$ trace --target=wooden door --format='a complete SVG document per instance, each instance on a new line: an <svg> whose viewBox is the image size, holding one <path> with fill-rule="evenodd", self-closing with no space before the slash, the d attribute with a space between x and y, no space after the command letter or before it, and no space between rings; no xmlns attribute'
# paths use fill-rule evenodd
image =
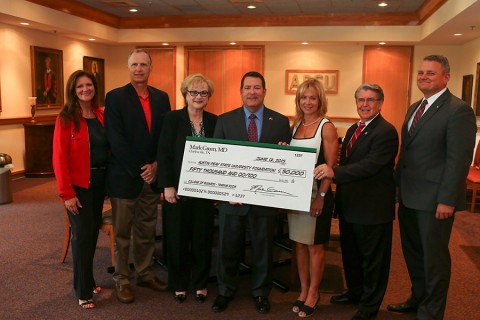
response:
<svg viewBox="0 0 480 320"><path fill-rule="evenodd" d="M197 73L201 73L214 82L214 93L207 106L206 110L216 114L220 114L234 109L242 105L242 101L240 95L240 82L243 75L249 71L257 71L263 74L264 64L263 47L251 47L235 48L213 47L206 48L198 47L186 47L186 64L185 69L186 75Z"/></svg>
<svg viewBox="0 0 480 320"><path fill-rule="evenodd" d="M385 119L395 126L400 137L401 129L410 100L410 93L412 74L412 68L413 46L366 46L364 50L364 60L363 81L369 83L375 83L381 86L384 91L385 99L381 113Z"/></svg>
<svg viewBox="0 0 480 320"><path fill-rule="evenodd" d="M175 48L163 48L145 48L149 53L152 59L152 71L149 78L149 85L164 91L168 94L170 100L171 108L176 109L176 81L175 72L176 68L175 57Z"/></svg>

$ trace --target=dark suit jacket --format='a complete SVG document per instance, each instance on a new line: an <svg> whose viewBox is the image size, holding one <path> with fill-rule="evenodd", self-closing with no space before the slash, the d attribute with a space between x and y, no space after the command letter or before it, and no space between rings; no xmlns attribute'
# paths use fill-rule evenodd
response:
<svg viewBox="0 0 480 320"><path fill-rule="evenodd" d="M132 84L130 83L123 87L112 90L106 95L105 124L106 133L111 147L111 157L107 173L107 190L109 195L113 197L132 199L137 197L140 193L144 182L140 175L142 171L140 167L155 162L159 138L164 116L170 109L169 97L164 91L148 86L151 109L151 132L149 132L144 112L137 94Z"/></svg>
<svg viewBox="0 0 480 320"><path fill-rule="evenodd" d="M411 137L408 133L408 122L420 101L415 103L408 109L402 129L402 144L395 175L400 199L405 206L412 209L435 212L438 203L454 206L457 211L464 210L466 206L465 183L467 174L472 160L476 131L476 119L471 107L461 100L451 94L448 88L434 103L419 120Z"/></svg>
<svg viewBox="0 0 480 320"><path fill-rule="evenodd" d="M343 217L347 222L359 224L380 224L389 222L394 220L395 212L395 201L394 166L399 144L398 137L395 127L388 122L380 114L372 120L359 136L352 148L348 157L346 157L346 148L351 137L357 128L357 123L350 127L347 132L342 147L339 167L334 168L336 186L336 213Z"/></svg>
<svg viewBox="0 0 480 320"><path fill-rule="evenodd" d="M229 112L222 114L218 119L215 129L214 138L234 140L244 141L248 141L248 136L245 119L245 113L243 107L240 107ZM263 123L259 142L277 144L281 141L289 143L291 138L289 122L288 118L279 113L265 107L263 115ZM220 205L225 212L230 214L245 215L249 212L250 205L231 205L226 202L222 202ZM275 214L278 210L275 208L261 207L264 212Z"/></svg>
<svg viewBox="0 0 480 320"><path fill-rule="evenodd" d="M192 136L190 121L187 107L180 110L171 111L165 115L162 131L160 137L157 155L158 167L157 171L158 175L158 184L159 188L170 187L178 188L186 140L186 136ZM217 116L204 110L203 115L203 124L205 132L205 137L209 138L213 137Z"/></svg>

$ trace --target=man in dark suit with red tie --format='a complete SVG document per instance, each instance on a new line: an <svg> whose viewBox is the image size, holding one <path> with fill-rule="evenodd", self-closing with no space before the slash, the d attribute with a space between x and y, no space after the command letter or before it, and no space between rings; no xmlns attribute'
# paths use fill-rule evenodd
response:
<svg viewBox="0 0 480 320"><path fill-rule="evenodd" d="M454 218L454 212L466 209L465 181L472 159L476 133L476 119L472 108L463 101L452 95L446 86L450 78L450 69L448 59L439 55L432 55L424 58L417 73L417 86L424 95L421 101L416 102L408 109L402 129L402 144L395 174L395 178L399 191L399 210L398 214L403 252L412 284L411 296L403 303L388 305L387 310L395 312L416 312L417 319L424 320L443 319L445 311L451 271L451 260L448 246Z"/></svg>
<svg viewBox="0 0 480 320"><path fill-rule="evenodd" d="M212 305L212 311L217 312L224 311L234 296L238 288L238 274L240 265L242 261L246 230L248 229L251 242L252 254L252 286L251 293L254 299L256 310L261 313L267 313L271 307L268 298L271 288L272 249L276 217L279 209L268 207L236 203L220 202L219 207L219 237L217 271L218 290L219 294ZM288 118L264 106L264 98L266 94L265 79L259 72L248 72L242 77L240 91L243 102L243 106L219 116L214 133L214 138L277 144L281 142L290 143L290 130Z"/></svg>
<svg viewBox="0 0 480 320"><path fill-rule="evenodd" d="M384 100L384 94L382 88L374 84L363 84L355 91L355 99L360 122L350 127L347 132L342 147L339 166L332 169L326 164L316 167L314 173L316 179L333 178L337 186L335 211L339 219L340 235L344 272L348 291L332 297L330 302L340 304L358 304L358 310L351 320L371 319L377 314L386 291L389 274L392 239L392 230L395 213L395 187L393 174L395 161L399 143L395 127L384 119L380 113Z"/></svg>

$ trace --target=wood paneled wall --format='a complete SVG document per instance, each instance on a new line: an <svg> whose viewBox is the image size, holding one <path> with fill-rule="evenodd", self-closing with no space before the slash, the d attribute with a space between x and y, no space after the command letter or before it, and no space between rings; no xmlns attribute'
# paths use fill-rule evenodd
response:
<svg viewBox="0 0 480 320"><path fill-rule="evenodd" d="M164 91L169 95L172 110L176 108L176 48L164 47L161 48L143 48L151 54L153 71L151 73L149 79L149 85L150 85Z"/></svg>
<svg viewBox="0 0 480 320"><path fill-rule="evenodd" d="M212 47L185 47L185 71L187 76L196 73L201 73L214 82L214 93L205 109L216 114L220 114L238 107L242 105L242 101L240 95L240 82L243 75L249 71L257 71L264 74L264 47L244 47L240 48Z"/></svg>

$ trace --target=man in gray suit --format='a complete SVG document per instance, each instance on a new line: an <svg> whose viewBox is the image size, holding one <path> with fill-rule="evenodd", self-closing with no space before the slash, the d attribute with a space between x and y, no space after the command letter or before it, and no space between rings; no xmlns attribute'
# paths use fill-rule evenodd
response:
<svg viewBox="0 0 480 320"><path fill-rule="evenodd" d="M476 129L476 119L471 107L457 97L453 96L446 87L450 77L450 68L447 58L439 55L431 55L424 58L417 73L417 86L424 95L421 101L416 102L408 109L402 129L402 142L399 159L396 169L395 177L398 188L399 206L398 214L403 252L412 284L411 296L406 302L388 305L387 310L395 312L416 312L419 320L443 319L451 271L451 261L448 245L454 219L454 212L466 209L465 180L471 163L475 141Z"/></svg>
<svg viewBox="0 0 480 320"><path fill-rule="evenodd" d="M224 311L234 296L238 288L238 274L240 265L242 261L245 238L245 232L248 228L251 242L252 254L252 294L254 298L256 310L261 313L267 313L270 308L268 297L271 289L271 277L272 251L275 221L278 210L274 208L236 203L221 202L219 206L219 236L217 274L219 293L212 306L212 311L217 312ZM269 143L290 142L290 130L288 118L264 106L264 98L266 94L266 90L264 77L259 72L248 72L242 77L240 91L243 102L243 106L221 115L218 119L214 133L214 138Z"/></svg>

